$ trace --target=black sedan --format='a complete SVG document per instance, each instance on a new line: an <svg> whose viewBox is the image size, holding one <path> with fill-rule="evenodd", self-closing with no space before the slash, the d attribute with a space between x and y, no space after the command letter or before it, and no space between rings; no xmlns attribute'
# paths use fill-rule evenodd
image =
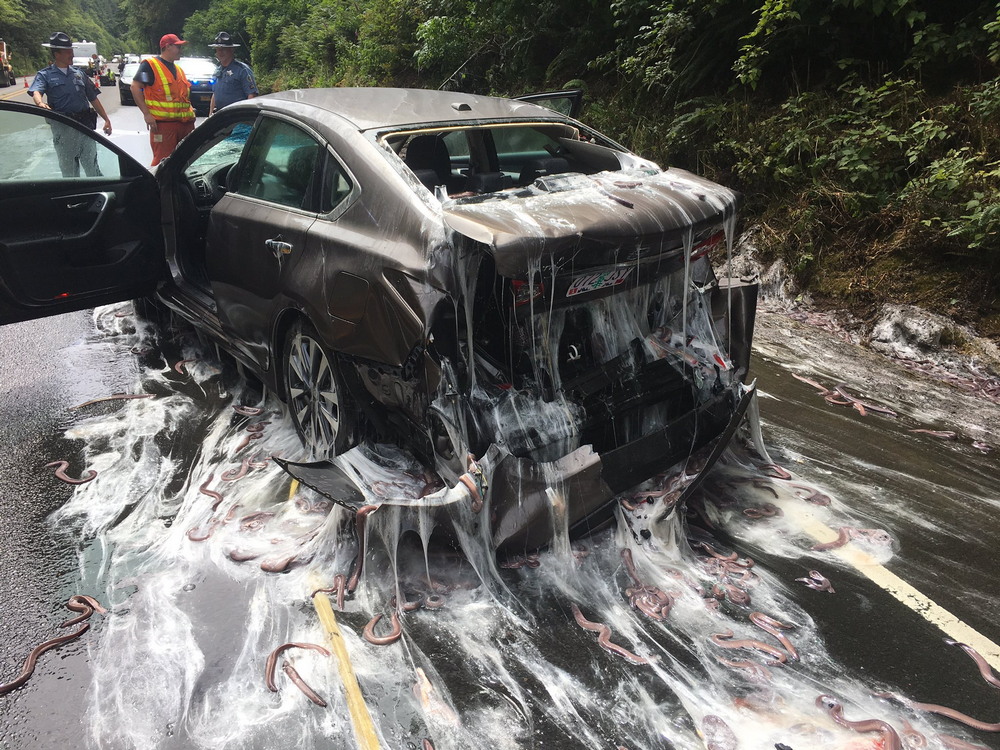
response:
<svg viewBox="0 0 1000 750"><path fill-rule="evenodd" d="M690 467L688 457L730 437L753 392L741 383L747 370L756 286L716 276L708 257L734 240L738 196L684 170L659 168L567 115L579 92L562 92L530 102L437 91L341 88L282 92L229 106L193 132L153 174L109 143L53 111L0 102L2 152L28 155L0 165L0 210L6 218L0 244L0 322L7 323L137 297L194 323L282 397L305 444L320 458L348 450L360 440L394 441L421 458L442 481L489 505L489 529L496 547L534 548L551 539L554 521L579 535L610 521L614 495L673 467ZM51 131L66 128L97 141L102 177L61 178ZM322 491L332 463L288 465L288 470Z"/></svg>
<svg viewBox="0 0 1000 750"><path fill-rule="evenodd" d="M127 63L118 77L117 85L121 104L135 106L135 102L131 90L131 84L134 77L138 70L139 62Z"/></svg>

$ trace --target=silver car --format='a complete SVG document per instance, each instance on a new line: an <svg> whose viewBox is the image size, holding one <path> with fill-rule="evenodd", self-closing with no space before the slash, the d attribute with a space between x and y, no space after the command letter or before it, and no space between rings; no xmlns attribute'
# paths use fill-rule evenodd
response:
<svg viewBox="0 0 1000 750"><path fill-rule="evenodd" d="M341 88L282 92L229 106L198 128L153 175L107 141L98 141L103 177L61 178L52 152L51 127L78 127L55 113L9 102L0 103L0 136L5 152L32 155L0 166L0 208L7 219L0 247L0 322L17 321L140 296L149 315L168 311L198 326L281 397L317 463L285 464L287 471L336 500L348 503L336 465L323 460L364 440L394 441L422 459L436 482L467 487L477 509L487 501L489 530L496 548L534 548L549 542L557 523L580 536L611 521L615 495L674 467L710 463L734 430L753 393L746 385L756 285L715 275L710 257L724 257L736 234L738 195L684 170L658 167L571 117L580 92L539 95L534 102L439 91Z"/></svg>

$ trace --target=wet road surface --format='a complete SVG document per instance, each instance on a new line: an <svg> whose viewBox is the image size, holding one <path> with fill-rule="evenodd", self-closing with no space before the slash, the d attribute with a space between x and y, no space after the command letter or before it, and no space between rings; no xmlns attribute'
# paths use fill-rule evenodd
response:
<svg viewBox="0 0 1000 750"><path fill-rule="evenodd" d="M373 514L370 540L382 550L338 620L379 741L386 747L477 747L488 736L496 747L705 747L699 734L718 748L876 748L881 734L840 729L814 701L823 692L842 699L847 719L885 718L902 734L907 720L936 747L945 733L991 748L998 738L870 695L881 690L953 707L988 721L997 719L995 689L984 682L971 658L943 640L955 617L988 643L996 642L997 452L983 453L971 441L993 443L1000 408L929 383L814 328L763 314L758 331L752 377L758 378L763 437L771 459L832 500L828 507L802 501L807 493L763 472L760 456L731 456L706 482L684 528L676 511L653 524L644 509L623 513L620 527L577 545L575 558L542 553L538 566L498 570L485 596L471 565L437 548L425 564L420 527L403 535L394 578L389 550L399 538L399 525ZM0 730L6 747L349 747L358 738L335 666L309 650L286 652L305 681L331 703L325 711L308 702L277 668L278 695L263 686L263 658L282 641L325 642L309 592L349 566L355 548L337 513L318 498L298 494L293 510L288 483L273 466L248 469L245 478L224 482L223 472L241 470L248 425L270 421L259 443L294 459L295 437L280 414L240 418L233 405L273 406L184 331L155 344L124 306L1 328L0 412L3 417L0 481L5 614L0 624L0 681L12 680L30 648L58 633L71 594L93 594L112 611L81 638L42 655L31 681L5 697ZM442 593L447 606L405 614L403 640L389 646L367 645L360 635L375 612L387 613L396 578L408 599ZM801 654L798 663L775 666L768 652L726 649L725 629L779 649L779 642L748 620L755 609L793 627L786 632ZM312 559L282 576L259 568L273 550L316 529L322 543ZM753 562L759 580L738 590L708 592L720 566L699 543ZM672 597L672 608L661 621L630 607L626 588L641 588L622 563L621 549L631 549L641 582ZM843 527L887 531L891 547L859 539L851 546L870 557L812 550L818 535ZM830 404L794 373L894 409L896 418ZM600 647L599 636L574 622L574 602L585 621L609 623L607 639L650 664L638 664ZM64 458L73 477L96 466L99 480L76 488L58 481L44 465ZM71 408L107 394L143 391L157 397ZM199 487L220 492L235 516L227 526ZM807 587L810 569L829 579L835 594ZM767 678L722 664L721 658L764 666ZM909 430L955 430L955 441ZM233 551L258 555L246 564L233 562ZM219 520L216 536L194 543L211 525ZM919 595L897 596L902 581ZM727 744L726 726L740 744Z"/></svg>

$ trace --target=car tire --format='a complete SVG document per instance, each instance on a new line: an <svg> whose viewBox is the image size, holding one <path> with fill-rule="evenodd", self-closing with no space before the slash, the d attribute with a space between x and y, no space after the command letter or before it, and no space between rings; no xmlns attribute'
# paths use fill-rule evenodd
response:
<svg viewBox="0 0 1000 750"><path fill-rule="evenodd" d="M297 432L306 448L317 458L331 457L344 452L355 444L357 422L355 409L343 384L336 359L323 344L314 328L308 321L301 320L291 328L284 345L282 356L282 378L285 400Z"/></svg>
<svg viewBox="0 0 1000 750"><path fill-rule="evenodd" d="M126 105L130 102L128 102L124 93L120 92L120 104L122 105Z"/></svg>

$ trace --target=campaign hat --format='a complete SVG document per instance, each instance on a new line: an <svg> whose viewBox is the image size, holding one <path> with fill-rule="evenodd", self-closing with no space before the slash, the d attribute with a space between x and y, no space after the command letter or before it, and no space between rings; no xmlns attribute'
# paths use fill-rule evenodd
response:
<svg viewBox="0 0 1000 750"><path fill-rule="evenodd" d="M229 48L240 47L241 45L232 41L231 35L227 32L223 31L218 33L213 43L207 46L215 48L220 47Z"/></svg>
<svg viewBox="0 0 1000 750"><path fill-rule="evenodd" d="M73 42L67 34L63 32L55 32L50 37L48 43L43 43L41 46L54 49L73 49Z"/></svg>
<svg viewBox="0 0 1000 750"><path fill-rule="evenodd" d="M188 43L174 34L167 34L160 38L159 46L161 50L170 45L183 45Z"/></svg>

